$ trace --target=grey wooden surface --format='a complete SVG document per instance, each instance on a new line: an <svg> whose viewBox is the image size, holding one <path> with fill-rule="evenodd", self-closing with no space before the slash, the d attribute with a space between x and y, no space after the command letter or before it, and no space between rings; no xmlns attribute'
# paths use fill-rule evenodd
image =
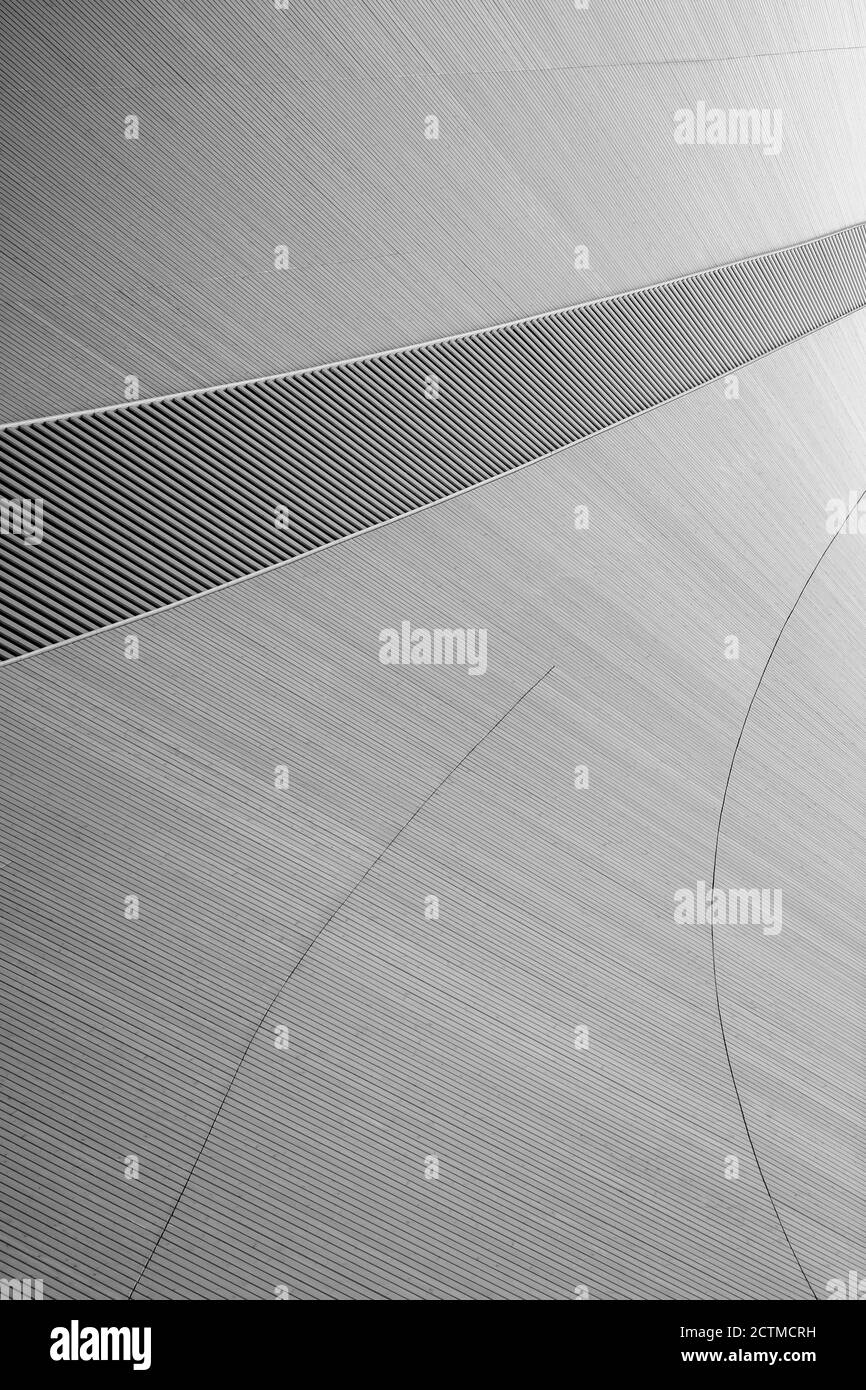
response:
<svg viewBox="0 0 866 1390"><path fill-rule="evenodd" d="M0 429L0 470L4 494L40 499L42 528L38 545L11 535L0 548L0 587L10 595L0 615L0 659L7 659L165 605L391 519L526 463L745 365L866 305L866 221L817 238L637 291L422 347L260 382Z"/></svg>
<svg viewBox="0 0 866 1390"><path fill-rule="evenodd" d="M251 378L454 334L666 279L829 231L863 218L866 205L863 6L826 0L692 0L684 6L594 0L582 13L569 0L421 3L417 0L296 0L279 12L271 1L176 3L34 7L25 0L5 0L0 18L3 199L0 420L7 422L122 401L126 375L138 376L142 397ZM674 111L700 99L726 107L783 109L783 145L772 159L756 148L683 150L672 139ZM439 141L422 136L428 113L440 118ZM574 272L576 244L588 245L589 269ZM274 271L276 245L288 246L290 269ZM139 116L139 140L124 139L126 115Z"/></svg>
<svg viewBox="0 0 866 1390"><path fill-rule="evenodd" d="M4 1059L0 1261L4 1273L45 1278L46 1297L269 1298L284 1283L293 1298L569 1298L584 1284L593 1298L809 1298L866 1261L863 1213L862 699L864 538L844 535L826 550L825 503L863 488L866 337L858 315L742 370L737 401L715 383L533 465L368 534L127 626L0 668L4 718L2 1035ZM717 1011L709 929L674 925L675 890L711 878L718 831L718 884L784 888L786 919L779 938L751 926L717 930L721 1019L752 1142L740 1114ZM415 625L488 628L488 671L381 666L378 632L407 618ZM139 661L123 659L126 634L141 637ZM124 920L125 895L141 897L140 920ZM590 529L574 531L575 505L589 505ZM440 920L424 920L425 895L440 897ZM123 1180L128 1154L140 1156L140 1179ZM573 789L577 763L590 766L590 787ZM728 635L740 636L740 661L723 658ZM274 790L277 764L289 766L290 789ZM589 1050L574 1049L575 1026L589 1027ZM439 1156L439 1180L424 1180L427 1156ZM724 1179L728 1155L740 1158L739 1180ZM278 1051L273 1028L285 1024L291 1043ZM732 757L758 683L724 799Z"/></svg>

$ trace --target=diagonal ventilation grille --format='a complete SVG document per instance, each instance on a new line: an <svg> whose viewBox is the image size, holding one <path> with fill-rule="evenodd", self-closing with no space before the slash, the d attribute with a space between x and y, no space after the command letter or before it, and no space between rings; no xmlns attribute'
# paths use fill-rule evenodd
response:
<svg viewBox="0 0 866 1390"><path fill-rule="evenodd" d="M43 498L43 540L35 545L10 532L0 539L0 571L5 597L0 625L0 657L5 659L186 597L390 519L509 470L731 371L866 304L866 225L859 224L808 242L656 286L478 333L282 377L65 418L9 426L0 432L0 486L4 500ZM276 507L288 508L289 530L276 528Z"/></svg>

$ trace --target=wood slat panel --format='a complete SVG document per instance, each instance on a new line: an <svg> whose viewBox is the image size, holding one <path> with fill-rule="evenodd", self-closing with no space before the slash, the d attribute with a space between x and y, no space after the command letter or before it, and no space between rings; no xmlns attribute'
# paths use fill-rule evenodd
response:
<svg viewBox="0 0 866 1390"><path fill-rule="evenodd" d="M3 951L3 1270L45 1279L46 1297L267 1298L284 1282L294 1298L570 1298L580 1282L597 1298L811 1298L749 1152L719 1032L708 930L674 925L673 892L710 876L725 775L751 698L782 624L825 546L825 502L862 486L866 338L857 316L742 370L738 401L715 383L470 493L206 597L4 667ZM793 927L774 957L772 938L720 940L720 982L735 1068L786 1229L813 1283L860 1258L862 1158L859 1154L862 948L845 876L855 870L859 799L849 799L839 742L862 743L857 698L861 629L847 658L832 659L864 598L857 537L839 537L787 631L746 734L721 833L720 874L782 874ZM380 665L378 632L401 621L489 629L488 672ZM828 750L830 777L808 777L807 739ZM807 991L815 1046L797 1046L798 1007ZM124 1182L122 1158L141 1155L140 1181ZM141 920L123 920L125 894L141 895ZM141 636L140 661L123 660L125 633ZM425 894L440 895L440 921L423 919ZM590 765L590 788L572 789L575 763ZM574 505L590 505L590 529L574 531ZM740 1180L723 1180L727 1154L741 1155ZM574 1025L590 1026L590 1050L574 1050ZM274 791L275 764L289 765L290 790ZM424 1181L424 1158L439 1154L440 1180ZM289 1025L289 1051L273 1047L273 1026ZM722 655L728 633L740 635L740 661Z"/></svg>

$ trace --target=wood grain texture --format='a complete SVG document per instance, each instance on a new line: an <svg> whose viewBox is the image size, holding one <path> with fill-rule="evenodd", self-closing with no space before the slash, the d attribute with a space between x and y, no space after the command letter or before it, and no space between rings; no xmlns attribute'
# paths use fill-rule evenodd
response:
<svg viewBox="0 0 866 1390"><path fill-rule="evenodd" d="M0 618L0 657L10 658L182 599L392 519L535 459L743 366L866 305L866 222L803 243L638 291L475 334L300 374L0 430L0 466L4 497L38 498L42 520L37 543L4 533L0 554L0 583L10 596Z"/></svg>
<svg viewBox="0 0 866 1390"><path fill-rule="evenodd" d="M863 488L865 333L857 316L742 370L738 401L715 384L478 489L234 587L4 668L3 1050L2 1267L45 1279L46 1297L267 1298L284 1282L294 1298L568 1299L584 1283L593 1298L811 1298L752 1159L719 1032L708 928L675 926L673 893L711 875L724 784L746 712L782 625L826 545L825 502ZM777 940L743 927L717 942L721 1001L749 1127L795 1251L815 1287L862 1261L862 927L856 909L862 793L849 783L862 743L862 537L837 540L780 640L745 729L721 828L719 872L725 882L780 880L791 917ZM378 633L402 621L489 629L488 672L380 665ZM141 636L140 661L123 660L123 633ZM123 1181L123 1157L140 1155L140 1181ZM126 894L141 896L141 920L123 920ZM289 765L290 790L274 791L274 765ZM727 634L740 635L740 661L723 659ZM574 532L575 505L589 505L590 529ZM741 1157L740 1180L724 1181L727 1155ZM424 897L440 897L440 920L424 920ZM573 789L575 764L590 766L589 788ZM439 1181L424 1181L425 1157L440 1158ZM589 1026L590 1049L574 1049L575 1026ZM278 1024L290 1028L288 1052L273 1046Z"/></svg>
<svg viewBox="0 0 866 1390"><path fill-rule="evenodd" d="M599 2L578 13L569 0L485 4L301 0L278 12L268 0L242 5L220 2L39 7L7 0L1 18L3 145L1 421L20 420L117 402L133 373L143 397L277 373L466 331L666 279L836 229L866 217L863 12L851 4L693 0L685 7ZM673 112L702 99L711 105L784 110L784 145L773 159L754 148L685 150L673 141ZM440 117L440 140L423 139L425 116ZM589 269L574 271L576 244L590 248ZM288 246L290 269L274 271L276 245ZM125 116L140 118L139 140L124 139Z"/></svg>

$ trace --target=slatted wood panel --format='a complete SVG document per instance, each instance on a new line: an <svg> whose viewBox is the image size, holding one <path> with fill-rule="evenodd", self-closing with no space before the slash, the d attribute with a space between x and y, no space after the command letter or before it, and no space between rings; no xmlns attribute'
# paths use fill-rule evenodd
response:
<svg viewBox="0 0 866 1390"><path fill-rule="evenodd" d="M750 1155L718 1031L708 931L674 927L673 891L710 875L724 780L745 712L781 625L826 544L825 501L861 485L866 337L857 317L742 371L738 401L716 384L447 503L210 596L4 668L3 1056L5 1060L2 1262L6 1272L46 1278L46 1297L267 1298L284 1282L294 1298L570 1298L580 1282L597 1298L811 1298ZM771 1067L737 997L738 961L721 942L722 993L758 1147L809 1278L845 1264L859 1237L847 1196L858 1172L852 1137L857 1045L833 1106L816 1107L829 1059L774 1037ZM828 860L840 837L819 838L848 814L839 780L825 780L775 818L750 811L768 863L814 894L823 884L797 865L804 837ZM406 618L418 625L487 626L489 671L380 666L378 632ZM848 996L814 925L798 935L798 989L808 982L819 1038L840 1014L851 1031L861 945L844 922ZM793 626L789 659L814 736L831 701L851 727L855 664L830 661ZM791 773L792 743L763 725L745 749L769 785ZM761 954L761 1003L789 1028L793 956L778 977ZM768 1126L761 1111L796 1095L803 1117ZM815 603L839 599L841 571L828 570ZM721 872L739 840L735 818L723 826ZM123 660L123 635L141 636L140 661ZM141 1180L124 1182L123 1157L140 1155ZM744 1159L737 1184L722 1177L728 1153ZM141 920L123 919L126 894L141 895ZM574 532L574 505L590 505L590 529ZM740 662L723 660L727 634L741 636ZM273 790L274 765L289 765L290 791ZM572 789L574 764L590 765L590 788ZM848 538L845 584L863 579ZM440 921L423 919L425 894L440 896ZM735 780L730 814L737 816L749 783ZM424 1158L439 1155L440 1180L424 1181ZM589 1025L590 1050L574 1050L574 1027ZM273 1047L274 1025L289 1026L288 1052ZM843 1181L825 1167L843 1148Z"/></svg>
<svg viewBox="0 0 866 1390"><path fill-rule="evenodd" d="M724 374L866 304L866 222L822 238L637 292L484 332L317 371L121 409L25 425L0 432L5 497L41 498L44 534L37 545L9 535L0 548L0 576L11 597L0 619L0 655L13 656L143 612L368 528L507 471ZM433 380L437 399L426 396Z"/></svg>
<svg viewBox="0 0 866 1390"><path fill-rule="evenodd" d="M857 4L693 0L685 7L595 1L582 13L568 0L480 4L303 0L277 12L271 0L228 3L51 6L6 0L0 18L4 185L0 420L17 420L122 401L127 374L150 396L285 371L457 333L651 283L822 233L864 218L864 14ZM725 107L784 109L784 145L775 159L756 149L684 149L673 143L673 112L702 99ZM274 246L289 246L290 270L274 271ZM124 139L124 119L131 112L141 121L138 141ZM441 118L439 142L423 139L429 112ZM573 270L575 244L590 248L589 270Z"/></svg>

